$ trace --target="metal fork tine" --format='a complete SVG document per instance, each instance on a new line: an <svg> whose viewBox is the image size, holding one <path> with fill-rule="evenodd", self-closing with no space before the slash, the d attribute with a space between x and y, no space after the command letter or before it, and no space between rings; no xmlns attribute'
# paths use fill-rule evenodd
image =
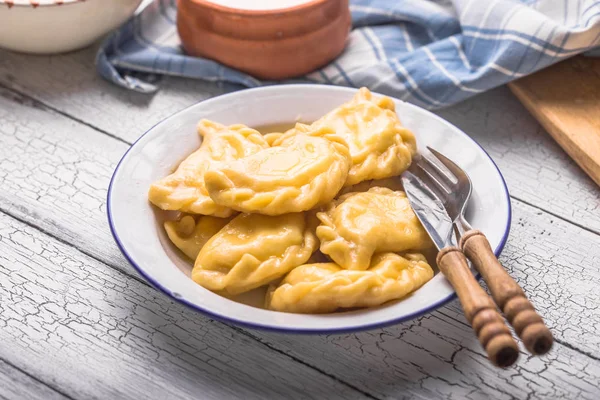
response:
<svg viewBox="0 0 600 400"><path fill-rule="evenodd" d="M425 155L421 156L421 162L425 164L424 168L429 170L438 175L445 182L448 187L451 187L456 184L458 180L456 176L442 163L433 155L433 154L429 156Z"/></svg>
<svg viewBox="0 0 600 400"><path fill-rule="evenodd" d="M458 165L448 158L436 150L428 146L427 148L445 167L453 174L457 177L464 176L468 177L462 169Z"/></svg>
<svg viewBox="0 0 600 400"><path fill-rule="evenodd" d="M453 181L436 166L433 161L429 159L425 156L422 156L417 164L437 185L443 188L445 192L449 193L453 192L456 180Z"/></svg>
<svg viewBox="0 0 600 400"><path fill-rule="evenodd" d="M420 162L415 163L415 165L419 169L422 180L426 181L434 192L445 202L448 195L452 193L451 189L445 184L439 181L441 180Z"/></svg>
<svg viewBox="0 0 600 400"><path fill-rule="evenodd" d="M447 207L448 198L452 194L449 192L447 192L437 179L428 170L423 167L421 162L414 163L415 169L413 169L414 175L407 171L405 173L417 176L426 186L429 190L435 194L445 207ZM453 228L453 234L450 239L453 246L457 246L460 238L460 236L457 231L457 227L455 225Z"/></svg>

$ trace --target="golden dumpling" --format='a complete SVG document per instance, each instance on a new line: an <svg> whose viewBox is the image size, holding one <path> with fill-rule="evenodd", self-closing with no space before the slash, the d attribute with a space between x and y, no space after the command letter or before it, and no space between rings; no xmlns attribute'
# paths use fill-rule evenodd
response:
<svg viewBox="0 0 600 400"><path fill-rule="evenodd" d="M295 267L306 262L318 246L309 214L296 213L277 216L269 216L257 214L239 214L205 244L198 255L192 273L192 280L208 289L215 291L225 290L231 294L242 293L266 284L284 275Z"/></svg>
<svg viewBox="0 0 600 400"><path fill-rule="evenodd" d="M380 179L399 175L408 168L416 151L416 139L412 132L402 126L395 112L395 106L393 101L386 97L375 100L368 89L362 87L352 100L333 110L312 124L312 128L328 127L332 129L348 143L353 165L350 171L345 185L349 186L367 180Z"/></svg>
<svg viewBox="0 0 600 400"><path fill-rule="evenodd" d="M402 298L422 286L433 277L433 271L422 254L406 254L402 256L392 253L381 253L374 256L371 267L367 271L345 270L334 263L308 264L297 267L288 274L279 285L271 285L266 297L266 307L272 310L297 313L325 313L332 312L340 308L369 307L380 305L388 301Z"/></svg>
<svg viewBox="0 0 600 400"><path fill-rule="evenodd" d="M374 187L381 187L390 189L394 191L403 191L402 181L400 177L392 177L388 178L373 180L363 181L357 184L350 186L345 187L339 192L338 196L349 193L356 192L365 192Z"/></svg>
<svg viewBox="0 0 600 400"><path fill-rule="evenodd" d="M199 149L186 158L173 173L151 185L148 195L150 201L163 210L176 210L189 213L229 217L233 212L230 208L216 204L209 196L204 183L204 175L209 166L217 162L233 160L253 154L269 146L260 133L243 125L234 125L227 127L217 123L202 119L198 125L198 131L203 137L203 141Z"/></svg>
<svg viewBox="0 0 600 400"><path fill-rule="evenodd" d="M383 252L400 252L410 250L421 250L429 248L431 244L430 239L412 209L404 192L396 191L386 188L376 187L361 193L349 193L330 203L325 211L316 214L321 222L316 231L317 235L321 242L320 250L343 268L357 270L364 270L368 268L374 253Z"/></svg>
<svg viewBox="0 0 600 400"><path fill-rule="evenodd" d="M273 146L274 142L280 138L282 135L283 137L283 133L276 132L272 132L263 135L264 138L269 145L269 146Z"/></svg>
<svg viewBox="0 0 600 400"><path fill-rule="evenodd" d="M229 222L232 218L219 218L211 216L198 216L194 217L189 214L176 221L165 221L164 227L171 242L189 258L195 260L198 254L205 243Z"/></svg>
<svg viewBox="0 0 600 400"><path fill-rule="evenodd" d="M205 174L205 182L209 195L217 204L243 212L273 215L304 211L328 202L336 196L346 180L351 161L346 143L328 130L324 129L304 135L293 135L275 140L274 146L238 160L221 163L210 168Z"/></svg>

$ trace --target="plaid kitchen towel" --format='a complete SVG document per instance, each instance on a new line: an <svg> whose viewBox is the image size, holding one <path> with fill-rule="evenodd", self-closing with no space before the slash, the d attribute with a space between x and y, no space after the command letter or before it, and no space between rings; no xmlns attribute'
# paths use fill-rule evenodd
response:
<svg viewBox="0 0 600 400"><path fill-rule="evenodd" d="M302 78L287 82L308 82L369 88L427 108L437 108L452 104L545 67L556 62L600 45L600 0L350 0L353 26L345 51L329 65ZM104 42L97 55L97 70L103 77L121 86L140 92L152 92L158 89L149 77L163 74L236 84L247 87L278 83L263 81L210 60L188 56L182 52L176 30L176 0L156 0Z"/></svg>

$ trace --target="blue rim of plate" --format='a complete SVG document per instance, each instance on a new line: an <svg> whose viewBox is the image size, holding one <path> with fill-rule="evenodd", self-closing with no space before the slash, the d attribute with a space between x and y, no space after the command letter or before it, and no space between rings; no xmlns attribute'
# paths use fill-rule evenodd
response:
<svg viewBox="0 0 600 400"><path fill-rule="evenodd" d="M180 297L167 289L150 276L134 261L125 248L115 230L111 209L111 195L115 177L121 165L133 147L147 134L160 124L178 114L203 102L234 95L239 91L212 97L189 106L173 114L154 125L138 138L129 148L122 157L115 169L111 178L107 194L107 214L110 230L117 245L124 256L140 275L154 287L162 292L175 301L186 306L211 318L227 324L234 324L243 327L281 333L298 334L340 334L357 332L386 327L414 319L437 309L453 300L457 297L456 292L428 307L401 317L383 322L363 325L346 328L318 329L291 329L261 324L250 323L218 314L190 302ZM426 110L435 117L440 119L454 128L471 141L483 152L495 168L502 182L508 206L507 212L508 216L507 221L501 241L494 251L495 256L499 257L505 246L509 236L512 219L512 208L509 191L504 177L494 160L480 144L463 131L446 120ZM277 88L290 86L299 87L321 87L325 85L311 84L290 84L286 85L276 85ZM273 89L273 85L255 88L243 89L245 91L257 91ZM350 88L336 87L334 88L354 91L358 89ZM480 281L481 275L476 272L475 278ZM395 101L404 102L392 97ZM375 92L375 95L384 96Z"/></svg>

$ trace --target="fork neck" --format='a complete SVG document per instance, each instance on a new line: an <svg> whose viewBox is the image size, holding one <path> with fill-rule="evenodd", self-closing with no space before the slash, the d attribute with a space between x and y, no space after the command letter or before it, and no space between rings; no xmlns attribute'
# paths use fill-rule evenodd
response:
<svg viewBox="0 0 600 400"><path fill-rule="evenodd" d="M460 237L463 237L466 232L473 229L472 227L467 221L462 213L461 212L455 222Z"/></svg>

